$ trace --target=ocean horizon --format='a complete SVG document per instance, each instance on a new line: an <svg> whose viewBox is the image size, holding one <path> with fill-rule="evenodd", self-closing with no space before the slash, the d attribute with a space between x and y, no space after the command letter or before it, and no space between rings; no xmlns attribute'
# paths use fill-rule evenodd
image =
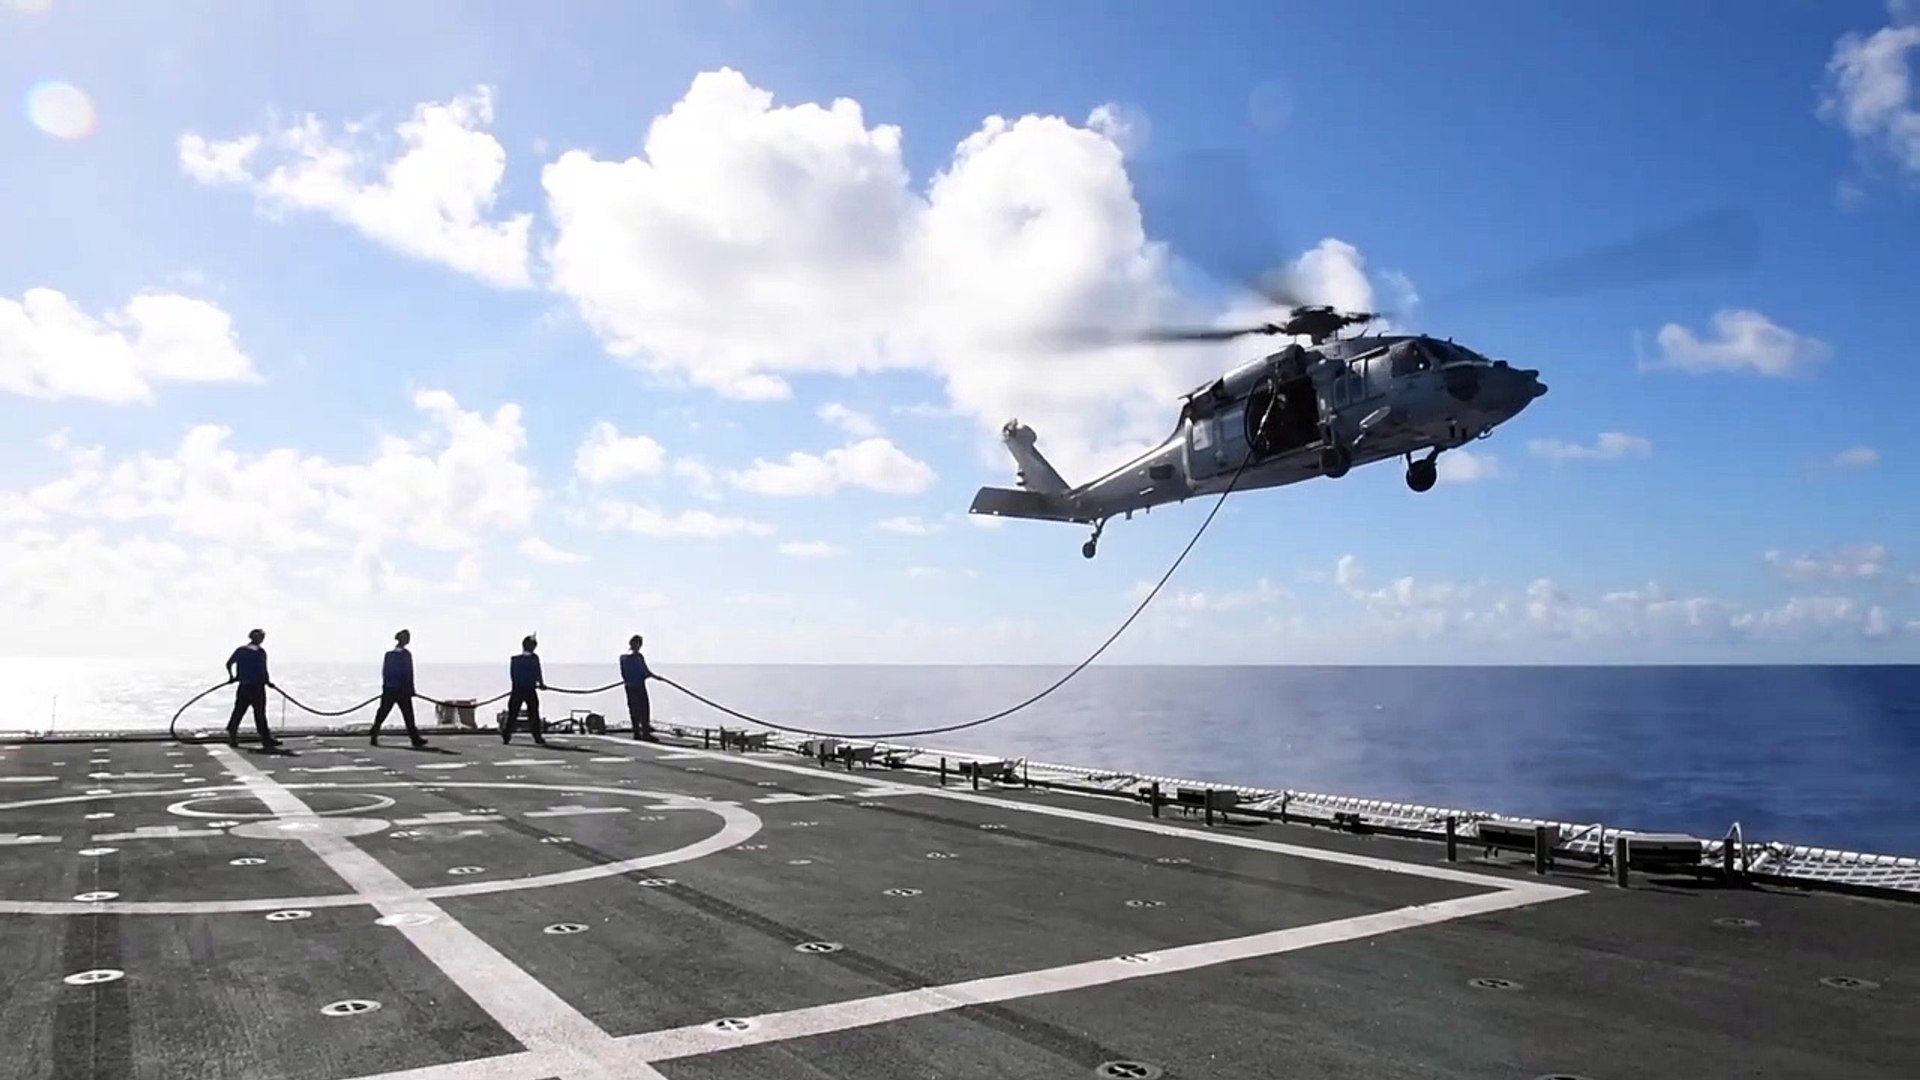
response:
<svg viewBox="0 0 1920 1080"><path fill-rule="evenodd" d="M916 745L1237 785L1299 790L1718 837L1737 821L1747 839L1920 856L1920 666L1883 664L1389 665L1169 665L1095 664L1031 708L969 730L897 739ZM777 724L864 738L967 721L1017 704L1061 678L1073 665L730 663L660 665L660 671L705 697ZM164 661L0 658L13 706L0 728L9 734L163 731L184 701L224 680L221 664ZM275 681L308 706L345 709L379 692L376 661L273 663ZM437 698L484 700L506 690L505 657L484 663L416 662L419 691ZM739 722L658 683L652 693L656 723L712 726ZM611 657L593 664L545 660L550 686L588 690L619 679ZM618 689L592 696L542 695L546 716L596 710L624 729L625 703ZM270 694L268 721L283 732L371 721L371 706L341 720L318 720ZM180 715L183 730L224 727L233 695L221 687ZM430 737L435 708L422 700L415 715ZM485 725L503 705L480 710Z"/></svg>

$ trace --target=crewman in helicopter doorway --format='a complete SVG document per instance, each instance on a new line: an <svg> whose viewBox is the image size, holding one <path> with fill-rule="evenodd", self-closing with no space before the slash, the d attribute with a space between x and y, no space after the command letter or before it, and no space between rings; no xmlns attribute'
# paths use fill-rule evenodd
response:
<svg viewBox="0 0 1920 1080"><path fill-rule="evenodd" d="M527 635L522 642L522 652L510 659L510 690L506 712L503 718L500 733L503 743L510 743L513 728L523 705L527 708L532 738L537 745L546 746L540 713L538 691L546 689L540 661L536 653L537 641L535 635Z"/></svg>

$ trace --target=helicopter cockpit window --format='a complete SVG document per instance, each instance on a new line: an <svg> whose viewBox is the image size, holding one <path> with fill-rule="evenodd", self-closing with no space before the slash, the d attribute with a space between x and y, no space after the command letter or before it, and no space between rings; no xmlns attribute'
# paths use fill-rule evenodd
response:
<svg viewBox="0 0 1920 1080"><path fill-rule="evenodd" d="M1410 344L1394 354L1391 367L1391 377L1395 379L1407 378L1431 369L1434 363L1425 350L1416 344Z"/></svg>

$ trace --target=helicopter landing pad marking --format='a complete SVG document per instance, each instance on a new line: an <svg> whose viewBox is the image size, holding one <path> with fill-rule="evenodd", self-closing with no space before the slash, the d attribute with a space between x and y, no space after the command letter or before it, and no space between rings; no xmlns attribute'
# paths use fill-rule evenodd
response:
<svg viewBox="0 0 1920 1080"><path fill-rule="evenodd" d="M317 832L300 834L301 842L348 884L359 898L389 917L416 914L435 916L430 922L394 926L436 967L523 1047L557 1066L551 1071L564 1075L616 1075L663 1080L664 1076L567 1003L558 994L517 965L378 860L343 837ZM231 758L227 766L253 794L277 814L290 818L314 818L314 812L295 794L239 758L216 748L213 753Z"/></svg>
<svg viewBox="0 0 1920 1080"><path fill-rule="evenodd" d="M169 810L189 816L222 819L253 818L234 826L228 834L256 839L302 842L309 847L388 829L396 823L367 815L369 797L383 809L394 802L384 791L416 792L422 786L416 781L309 782L280 785L249 764L247 773L232 769L243 785L195 793L181 801L181 791L121 792L112 798L176 800ZM654 790L574 784L514 783L494 780L469 782L436 781L434 786L488 791L509 790L651 802L675 797L677 810L710 813L720 818L720 828L703 838L670 850L525 877L468 877L416 890L426 899L510 892L573 884L664 867L724 851L756 835L763 823L752 811L725 802L704 802ZM91 914L198 915L363 906L369 901L356 891L333 894L210 900L150 900L80 903L69 900L17 900L0 895L0 914L57 915ZM281 792L313 792L331 798L345 798L356 804L319 812L302 802L298 813L248 816L230 810L219 815L189 804L243 802L261 806L256 784L274 783ZM0 804L0 810L93 802L83 795L66 795ZM105 857L120 850L112 845L79 850L80 857ZM59 843L60 836L17 838L20 843ZM497 810L486 806L487 820L500 820ZM208 751L231 753L224 746Z"/></svg>

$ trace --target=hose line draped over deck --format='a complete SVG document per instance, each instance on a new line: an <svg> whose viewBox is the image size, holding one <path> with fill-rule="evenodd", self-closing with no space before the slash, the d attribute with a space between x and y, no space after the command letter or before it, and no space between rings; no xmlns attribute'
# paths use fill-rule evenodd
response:
<svg viewBox="0 0 1920 1080"><path fill-rule="evenodd" d="M1205 534L1254 458L1252 451L1235 470L1208 514L1157 582L1112 633L1086 657L1051 684L1018 703L990 714L951 724L906 730L855 733L818 730L779 724L715 701L657 672L653 678L726 715L751 724L791 734L847 739L894 739L942 734L980 726L1014 715L1042 701L1085 671L1131 627L1159 594ZM348 715L379 702L381 695L376 695L347 709L328 711L308 706L278 686L269 684L272 689L295 707L316 716L334 718ZM186 709L213 692L233 683L224 681L207 688L183 704L170 719L169 734L177 740L177 722ZM607 692L625 685L621 680L600 687L588 689L545 687L548 692L573 695L592 695ZM484 707L509 697L507 692L480 702L461 702L460 707ZM449 704L417 692L414 696L436 706Z"/></svg>

